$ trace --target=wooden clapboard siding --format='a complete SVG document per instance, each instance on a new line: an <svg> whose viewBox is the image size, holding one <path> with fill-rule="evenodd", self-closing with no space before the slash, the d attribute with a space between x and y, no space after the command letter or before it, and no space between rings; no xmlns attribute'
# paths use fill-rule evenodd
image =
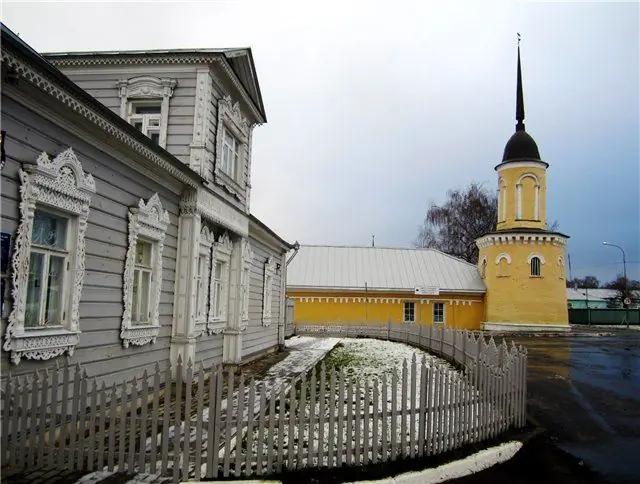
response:
<svg viewBox="0 0 640 484"><path fill-rule="evenodd" d="M86 237L86 273L79 310L81 336L70 363L80 363L90 376L105 380L108 385L116 378L120 381L140 374L145 369L151 369L155 363L168 361L172 319L176 256L179 195L163 185L148 178L32 111L3 95L2 100L2 115L3 129L7 131L6 149L7 162L2 171L2 230L11 233L14 239L19 220L19 171L21 163L34 163L41 152L46 151L52 157L69 147L73 148L85 171L92 174L96 183L96 194L92 197ZM122 295L124 263L127 247L128 208L137 205L140 198L147 200L157 192L170 217L163 253L163 279L160 306L160 334L155 344L123 348L119 335L123 308ZM22 360L18 366L11 365L5 352L1 364L3 378L11 367L12 375L31 373L34 369L53 368L59 359L40 361ZM10 283L6 289L1 331L3 339L10 310Z"/></svg>
<svg viewBox="0 0 640 484"><path fill-rule="evenodd" d="M205 332L197 341L196 346L196 362L198 363L202 362L206 366L217 365L222 362L223 350L223 334L211 335Z"/></svg>
<svg viewBox="0 0 640 484"><path fill-rule="evenodd" d="M89 94L120 115L120 100L116 84L119 80L146 75L158 77L169 77L177 80L177 85L169 102L169 108L166 150L188 165L189 159L189 146L192 140L195 104L196 80L196 72L197 66L185 66L179 70L173 69L164 72L161 66L124 66L117 68L110 66L104 69L104 72L98 72L99 67L92 67L88 69L71 68L61 70L69 78Z"/></svg>
<svg viewBox="0 0 640 484"><path fill-rule="evenodd" d="M280 317L281 279L281 271L277 272L273 278L272 299L272 317L270 326L263 326L262 319L264 279L264 267L267 257L274 257L277 263L281 263L281 254L250 233L250 241L254 256L253 262L250 273L249 298L249 326L243 335L242 346L242 357L245 359L255 354L272 348L278 344L278 324Z"/></svg>

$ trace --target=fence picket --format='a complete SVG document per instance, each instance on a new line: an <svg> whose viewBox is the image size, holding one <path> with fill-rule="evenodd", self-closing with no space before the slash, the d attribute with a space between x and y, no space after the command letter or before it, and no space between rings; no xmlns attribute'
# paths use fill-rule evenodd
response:
<svg viewBox="0 0 640 484"><path fill-rule="evenodd" d="M445 418L444 427L444 441L443 448L444 452L448 451L451 445L453 417L455 412L454 408L453 395L452 397L453 378L451 372L447 371L445 379L446 385L445 385L444 420Z"/></svg>
<svg viewBox="0 0 640 484"><path fill-rule="evenodd" d="M317 382L315 365L312 369L310 384L310 403L309 428L308 451L308 455L307 466L310 467L314 466L314 456L316 452L314 445L315 440L313 435L317 435L315 427L316 402L317 404L316 395L316 386Z"/></svg>
<svg viewBox="0 0 640 484"><path fill-rule="evenodd" d="M77 441L79 400L79 390L81 373L79 364L76 363L73 381L73 391L71 399L71 420L69 428L69 456L68 466L71 470L75 468L76 461Z"/></svg>
<svg viewBox="0 0 640 484"><path fill-rule="evenodd" d="M322 362L321 367L320 380L319 403L318 430L318 466L322 467L324 464L324 451L325 429L325 420L326 376L326 370L324 362Z"/></svg>
<svg viewBox="0 0 640 484"><path fill-rule="evenodd" d="M109 425L109 429L106 429L106 424L107 402L109 401L107 393L107 388L103 379L100 389L100 416L98 442L98 450L97 463L96 467L99 469L103 467L105 462L105 433L107 430L109 434L108 441L110 443L112 442L111 429L112 425ZM107 453L111 455L112 450ZM113 469L112 465L109 470Z"/></svg>
<svg viewBox="0 0 640 484"><path fill-rule="evenodd" d="M391 459L396 461L397 453L397 400L398 380L397 371L394 369L392 376L391 391L391 430L390 434L391 446Z"/></svg>
<svg viewBox="0 0 640 484"><path fill-rule="evenodd" d="M130 473L134 471L134 463L136 443L137 427L137 380L135 375L131 383L131 393L129 398L128 413L129 426L128 427L129 434L128 439L128 460L127 467Z"/></svg>
<svg viewBox="0 0 640 484"><path fill-rule="evenodd" d="M212 365L208 385L209 390L208 405L207 445L206 448L206 473L205 475L207 479L212 479L214 475L214 466L213 462L214 458L218 456L218 448L213 445L218 445L219 431L219 421L217 415L216 390L218 379L218 369ZM217 476L217 460L215 472ZM215 422L215 431L214 429Z"/></svg>
<svg viewBox="0 0 640 484"><path fill-rule="evenodd" d="M346 403L347 407L346 422L346 432L347 436L346 443L346 460L345 458L346 465L350 465L354 462L353 447L353 440L349 436L353 435L353 430L354 402L353 386L350 380L346 390Z"/></svg>
<svg viewBox="0 0 640 484"><path fill-rule="evenodd" d="M126 380L121 383L120 397L119 420L119 427L118 432L119 438L118 451L118 460L117 464L119 472L123 471L125 466L126 438L126 416L127 388Z"/></svg>
<svg viewBox="0 0 640 484"><path fill-rule="evenodd" d="M51 404L49 398L49 382L48 371L44 369L41 390L40 410L38 434L37 441L38 441L37 460L38 466L44 466L45 462L45 438L47 426L47 410L51 411ZM8 421L3 420L3 430L2 439L3 445L6 445L5 436L8 432ZM10 389L5 388L5 393L10 393ZM3 457L5 452L6 447L3 447ZM7 383L7 388L9 385L9 380ZM52 421L50 425L54 425ZM5 400L5 407L7 403Z"/></svg>
<svg viewBox="0 0 640 484"><path fill-rule="evenodd" d="M370 439L369 434L369 426L370 402L369 387L368 380L364 380L364 410L363 433L363 465L368 465L369 461L369 443Z"/></svg>
<svg viewBox="0 0 640 484"><path fill-rule="evenodd" d="M98 387L97 380L93 377L91 385L90 410L88 439L86 443L87 447L87 470L92 472L95 467L96 435L96 427L98 424L97 401L98 403ZM105 434L101 433L98 435L102 436Z"/></svg>
<svg viewBox="0 0 640 484"><path fill-rule="evenodd" d="M433 443L433 454L437 454L441 452L440 440L442 431L442 421L441 419L442 415L441 408L443 399L442 396L443 391L442 390L444 385L443 378L442 366L438 365L436 367L436 382L434 404L434 420Z"/></svg>
<svg viewBox="0 0 640 484"><path fill-rule="evenodd" d="M362 426L363 400L361 388L359 379L355 381L355 407L354 436L355 464L360 465L361 464L362 444L361 434Z"/></svg>
<svg viewBox="0 0 640 484"><path fill-rule="evenodd" d="M262 475L262 469L264 462L264 438L265 412L267 411L266 396L267 389L263 386L260 395L260 407L258 415L258 448L256 452L256 457L257 461L256 472L259 476ZM269 434L267 438L267 475L272 471L273 459L273 423L275 419L275 401L276 397L272 394L269 400Z"/></svg>
<svg viewBox="0 0 640 484"><path fill-rule="evenodd" d="M146 463L145 465L146 456L147 424L148 403L149 397L149 386L147 370L145 368L141 381L142 385L141 390L141 412L140 421L139 444L139 448L138 473L146 473Z"/></svg>
<svg viewBox="0 0 640 484"><path fill-rule="evenodd" d="M227 376L227 390L225 424L224 443L223 476L229 477L231 445L231 422L234 382L234 372L233 368L229 368Z"/></svg>
<svg viewBox="0 0 640 484"><path fill-rule="evenodd" d="M76 469L81 470L86 468L85 463L86 450L85 443L87 420L87 411L88 407L87 394L88 378L85 370L82 375L80 398L81 406L80 404L79 427L79 441L77 461Z"/></svg>
<svg viewBox="0 0 640 484"><path fill-rule="evenodd" d="M252 456L259 454L254 454L253 447L253 425L255 417L255 382L252 377L249 385L248 406L247 428L246 437L246 444L245 467L247 476L252 474ZM262 450L259 443L258 446L258 453ZM259 410L263 410L262 405ZM262 461L262 456L258 458Z"/></svg>
<svg viewBox="0 0 640 484"><path fill-rule="evenodd" d="M174 481L178 481L180 478L180 455L181 445L180 447L182 420L182 389L183 379L182 377L183 371L182 357L179 355L177 360L176 371L176 388L174 405L175 409L174 416L174 434L172 468L172 474Z"/></svg>
<svg viewBox="0 0 640 484"><path fill-rule="evenodd" d="M212 394L215 390L215 402L214 437L213 441L208 444L209 454L213 456L211 463L210 477L217 478L219 471L219 447L221 427L221 417L222 395L224 383L222 370L221 366L218 366L216 372L215 385L209 390ZM210 421L209 427L210 429L212 424Z"/></svg>
<svg viewBox="0 0 640 484"><path fill-rule="evenodd" d="M27 376L24 375L22 389L22 399L20 411L21 411L20 429L19 434L20 437L17 449L19 449L17 465L20 467L26 467L26 449L28 445L27 437L28 435L28 420L29 408L28 403L30 394L28 380ZM64 428L65 423L63 423Z"/></svg>
<svg viewBox="0 0 640 484"><path fill-rule="evenodd" d="M305 415L306 411L306 374L304 371L301 376L301 380L300 399L297 407L299 420L298 423L297 454L297 469L302 469L303 465L303 443L308 440L304 438L306 417Z"/></svg>
<svg viewBox="0 0 640 484"><path fill-rule="evenodd" d="M269 474L273 472L274 449L275 439L275 423L276 417L275 404L277 397L273 389L269 397L269 407L268 436L266 440L267 450L267 463L266 474ZM266 388L263 386L260 397L261 397L259 427L260 425L259 438L259 444L257 453L258 461L258 475L262 474L263 451L262 451L264 444L263 436L265 424L266 400Z"/></svg>
<svg viewBox="0 0 640 484"><path fill-rule="evenodd" d="M424 445L425 448L424 452L427 456L432 455L433 449L432 450L433 440L433 408L434 386L436 382L435 372L432 361L427 368L426 379L426 395L425 400L426 424L424 432L425 433L424 440L425 438Z"/></svg>
<svg viewBox="0 0 640 484"><path fill-rule="evenodd" d="M389 401L388 400L388 388L386 374L382 374L382 399L381 403L382 411L382 427L381 450L381 461L384 462L387 460L389 447L388 444L388 435L387 428L388 424L387 413Z"/></svg>
<svg viewBox="0 0 640 484"><path fill-rule="evenodd" d="M8 459L9 465L13 466L17 466L17 458L19 454L19 445L18 441L19 437L19 430L18 426L20 409L19 399L21 394L20 379L16 378L12 388L13 391L11 395L9 410L11 414L11 438L6 440L10 442L5 450L9 452ZM50 465L53 466L54 459L52 451L49 458ZM53 424L51 427L51 434L55 431ZM55 442L52 438L51 442ZM4 397L7 398L8 394Z"/></svg>
<svg viewBox="0 0 640 484"><path fill-rule="evenodd" d="M202 441L203 435L204 403L205 383L204 377L205 371L204 364L201 362L199 367L197 385L196 419L195 452L195 464L194 468L195 472L195 480L199 482L202 478L202 456L203 446ZM212 419L213 415L210 411L207 419ZM207 438L212 439L213 435L208 435Z"/></svg>
<svg viewBox="0 0 640 484"><path fill-rule="evenodd" d="M418 416L416 404L416 354L413 353L411 362L410 377L410 399L410 415L409 413L410 423L409 454L412 459L415 455L416 437L415 427L416 423L416 419Z"/></svg>
<svg viewBox="0 0 640 484"><path fill-rule="evenodd" d="M27 466L32 468L35 464L36 451L37 445L36 438L37 426L38 404L41 390L39 372L36 370L32 379L31 390L31 403L28 440L27 459Z"/></svg>
<svg viewBox="0 0 640 484"><path fill-rule="evenodd" d="M334 460L333 442L335 442L335 422L336 400L336 377L335 366L331 370L329 390L328 394L329 398L329 406L328 404L329 415L328 448L328 467L332 469Z"/></svg>
<svg viewBox="0 0 640 484"><path fill-rule="evenodd" d="M236 478L241 476L242 450L242 439L244 424L244 407L245 391L244 374L240 373L240 377L238 390L236 398L236 406L237 410L235 413L236 417L235 434L235 467L234 469ZM227 407L227 418L231 418L229 414L230 407Z"/></svg>
<svg viewBox="0 0 640 484"><path fill-rule="evenodd" d="M9 446L9 436L16 433L15 428L11 428L11 414L16 411L13 404L14 395L11 375L9 374L5 387L3 396L2 421L2 429L3 429L0 442L0 453L1 457L0 462L1 468L8 464L10 454L11 454Z"/></svg>
<svg viewBox="0 0 640 484"><path fill-rule="evenodd" d="M400 456L404 457L408 455L407 450L407 440L408 424L407 417L408 395L408 369L407 360L404 358L402 367L401 406L401 418L400 441Z"/></svg>
<svg viewBox="0 0 640 484"><path fill-rule="evenodd" d="M290 470L294 469L294 435L296 419L296 387L295 383L291 385L289 395L289 413L288 426L287 465L287 469Z"/></svg>
<svg viewBox="0 0 640 484"><path fill-rule="evenodd" d="M374 381L373 391L372 414L372 461L375 465L378 461L379 444L378 437L378 423L379 419L378 414L379 390L379 383L377 377Z"/></svg>
<svg viewBox="0 0 640 484"><path fill-rule="evenodd" d="M168 362L165 372L165 385L163 397L164 401L163 410L163 416L161 438L162 443L161 452L160 471L165 473L168 469L168 454L170 435L169 428L170 424L171 408L172 397L173 389L171 375L171 364Z"/></svg>
<svg viewBox="0 0 640 484"><path fill-rule="evenodd" d="M337 399L337 429L336 448L337 452L336 459L336 466L340 467L343 463L344 434L346 430L347 438L347 443L350 442L350 434L349 429L346 429L344 425L344 414L346 405L350 405L351 401L345 402L345 380L346 376L344 368L339 370L339 385ZM351 388L352 383L349 379L346 383L347 388ZM347 410L347 414L353 412L352 408L348 407Z"/></svg>
<svg viewBox="0 0 640 484"><path fill-rule="evenodd" d="M157 439L158 429L159 396L160 390L160 367L157 361L154 366L153 389L153 397L151 417L151 426L150 441L151 445L150 460L150 474L156 474L157 458L157 448L160 443ZM170 382L166 382L167 386Z"/></svg>
<svg viewBox="0 0 640 484"><path fill-rule="evenodd" d="M188 478L189 474L191 439L191 411L192 393L193 371L193 361L189 358L187 363L185 383L185 390L184 394L185 400L184 409L184 416L183 420L184 424L184 435L181 455L182 461L182 476L185 481Z"/></svg>
<svg viewBox="0 0 640 484"><path fill-rule="evenodd" d="M418 429L418 456L421 457L424 455L425 440L426 412L427 403L426 403L428 379L427 381L426 356L423 355L420 368L420 393L419 406Z"/></svg>
<svg viewBox="0 0 640 484"><path fill-rule="evenodd" d="M63 368L62 391L62 401L60 402L61 410L61 425L59 441L60 445L59 452L60 453L59 462L68 467L67 460L66 444L67 437L69 394L69 369L68 365L69 361L68 358L64 358Z"/></svg>
<svg viewBox="0 0 640 484"><path fill-rule="evenodd" d="M278 443L277 452L277 472L281 472L283 467L284 439L284 424L286 405L286 397L285 388L283 384L280 392L278 410L278 437L277 439Z"/></svg>

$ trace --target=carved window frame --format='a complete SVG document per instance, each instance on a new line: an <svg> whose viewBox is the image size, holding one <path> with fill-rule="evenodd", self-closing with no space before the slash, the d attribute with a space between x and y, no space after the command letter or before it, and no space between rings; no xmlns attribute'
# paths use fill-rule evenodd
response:
<svg viewBox="0 0 640 484"><path fill-rule="evenodd" d="M28 359L45 360L56 357L66 352L71 356L80 339L79 308L85 271L85 235L92 195L96 192L95 182L91 174L86 173L72 148L68 148L51 161L46 152L41 153L35 165L28 165L19 172L20 182L20 222L14 244L11 269L13 305L5 335L3 350L11 353L11 361L17 365L23 357ZM70 231L76 229L76 235L70 244L70 270L66 280L71 294L67 293L69 308L61 328L25 329L24 324L31 246L31 236L35 212L39 207L52 209L66 214L74 224Z"/></svg>
<svg viewBox="0 0 640 484"><path fill-rule="evenodd" d="M272 314L273 289L277 268L277 264L273 256L268 256L265 262L263 281L263 300L262 323L263 327L268 327L272 322L273 315Z"/></svg>
<svg viewBox="0 0 640 484"><path fill-rule="evenodd" d="M248 238L243 238L241 244L242 250L241 254L240 293L240 330L243 331L248 327L249 315L249 299L250 277L250 272L254 257L254 253Z"/></svg>
<svg viewBox="0 0 640 484"><path fill-rule="evenodd" d="M177 85L177 80L170 78L159 78L151 76L140 76L121 80L116 83L119 93L121 103L120 112L121 117L129 122L130 113L132 105L137 101L141 101L146 102L154 100L160 101L161 105L161 115L159 133L159 145L166 149L166 144L169 109L169 101L173 94L174 90Z"/></svg>
<svg viewBox="0 0 640 484"><path fill-rule="evenodd" d="M164 210L159 196L156 192L146 203L143 199L139 200L138 206L129 209L128 238L128 244L123 281L123 297L124 309L122 319L120 336L124 347L127 348L131 345L141 346L150 343L155 343L160 328L159 319L159 306L162 282L163 250L166 232L170 222L168 211ZM151 314L149 324L141 325L133 323L131 318L136 247L138 238L142 238L153 245L152 275L149 306Z"/></svg>
<svg viewBox="0 0 640 484"><path fill-rule="evenodd" d="M233 244L227 233L223 233L213 245L212 252L212 269L210 273L209 312L207 326L208 335L213 335L222 333L225 328L229 313L228 308L230 281L230 271L231 257L233 249ZM216 317L214 313L215 305L215 294L213 289L215 276L215 264L219 262L223 263L221 276L222 282L221 301L216 302L221 306L220 317Z"/></svg>
<svg viewBox="0 0 640 484"><path fill-rule="evenodd" d="M215 234L206 226L201 227L198 260L198 271L200 264L200 259L205 256L204 273L200 275L200 283L204 285L202 292L202 300L195 300L204 305L204 310L201 314L200 308L196 306L196 337L202 335L207 329L209 317L211 310L211 306L212 299L210 294L213 280L212 272L212 250L215 240ZM196 291L200 294L200 287L196 287ZM207 301L210 307L207 310Z"/></svg>
<svg viewBox="0 0 640 484"><path fill-rule="evenodd" d="M231 193L239 197L245 194L246 185L245 176L245 162L248 158L249 140L249 124L247 119L242 113L238 102L233 103L232 98L227 95L220 99L218 103L218 114L216 138L216 152L214 172L214 177L217 183L223 186ZM237 172L235 180L222 170L223 152L223 143L225 130L232 134L240 145L239 151Z"/></svg>

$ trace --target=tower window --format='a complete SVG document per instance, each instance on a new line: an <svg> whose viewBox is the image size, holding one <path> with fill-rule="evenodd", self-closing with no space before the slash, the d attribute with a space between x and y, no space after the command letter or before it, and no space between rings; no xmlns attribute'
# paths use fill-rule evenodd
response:
<svg viewBox="0 0 640 484"><path fill-rule="evenodd" d="M541 274L541 262L539 258L537 257L532 257L530 263L531 272L531 276L540 276Z"/></svg>
<svg viewBox="0 0 640 484"><path fill-rule="evenodd" d="M481 269L481 277L484 279L486 277L487 261L485 258L482 262Z"/></svg>

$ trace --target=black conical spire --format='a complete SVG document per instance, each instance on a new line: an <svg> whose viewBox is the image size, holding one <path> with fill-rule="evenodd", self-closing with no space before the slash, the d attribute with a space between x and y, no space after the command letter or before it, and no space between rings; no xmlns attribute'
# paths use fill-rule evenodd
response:
<svg viewBox="0 0 640 484"><path fill-rule="evenodd" d="M518 42L517 77L517 88L516 111L516 118L517 122L516 127L516 131L524 131L525 129L524 120L525 116L524 109L524 101L523 97L522 80L521 64L520 53L520 34L518 33Z"/></svg>

